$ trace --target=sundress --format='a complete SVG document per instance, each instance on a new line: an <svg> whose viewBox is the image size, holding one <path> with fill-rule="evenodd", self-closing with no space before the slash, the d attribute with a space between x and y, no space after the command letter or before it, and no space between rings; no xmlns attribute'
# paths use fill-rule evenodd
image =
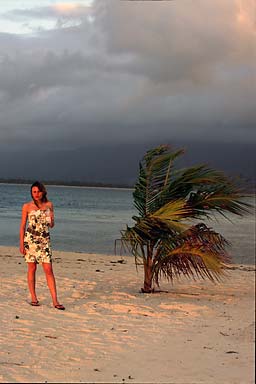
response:
<svg viewBox="0 0 256 384"><path fill-rule="evenodd" d="M34 210L28 213L28 224L27 229L25 233L24 239L25 257L25 262L44 263L51 263L52 259L52 253L51 246L49 229L49 225L47 221L47 216L45 210Z"/></svg>

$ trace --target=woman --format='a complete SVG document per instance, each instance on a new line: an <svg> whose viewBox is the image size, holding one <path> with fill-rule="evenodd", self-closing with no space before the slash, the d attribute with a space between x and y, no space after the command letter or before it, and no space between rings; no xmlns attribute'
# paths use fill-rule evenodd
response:
<svg viewBox="0 0 256 384"><path fill-rule="evenodd" d="M20 228L20 251L24 256L28 266L28 272L27 276L29 289L31 296L31 300L30 304L33 306L38 306L40 305L35 292L35 277L37 266L41 262L46 276L47 282L52 298L53 305L56 309L63 310L66 308L58 302L55 279L52 267L52 254L50 241L49 226L51 229L54 225L54 216L53 205L47 198L47 192L43 184L37 181L31 187L31 193L32 201L24 204L22 210L22 216ZM27 220L28 221L27 230L26 228Z"/></svg>

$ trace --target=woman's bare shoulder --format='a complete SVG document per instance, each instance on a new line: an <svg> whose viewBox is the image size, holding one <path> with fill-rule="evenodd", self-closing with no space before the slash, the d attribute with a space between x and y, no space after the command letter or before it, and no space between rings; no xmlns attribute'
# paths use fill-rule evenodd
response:
<svg viewBox="0 0 256 384"><path fill-rule="evenodd" d="M30 211L31 210L33 206L33 202L32 201L24 203L22 209L26 211Z"/></svg>
<svg viewBox="0 0 256 384"><path fill-rule="evenodd" d="M52 202L48 200L46 204L47 207L51 209L53 208L53 203Z"/></svg>

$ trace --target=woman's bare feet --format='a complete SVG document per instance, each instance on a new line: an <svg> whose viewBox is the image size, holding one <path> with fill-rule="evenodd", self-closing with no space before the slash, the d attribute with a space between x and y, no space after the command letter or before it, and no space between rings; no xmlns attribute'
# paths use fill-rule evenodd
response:
<svg viewBox="0 0 256 384"><path fill-rule="evenodd" d="M65 310L65 307L61 304L55 304L54 307L55 308L59 310Z"/></svg>

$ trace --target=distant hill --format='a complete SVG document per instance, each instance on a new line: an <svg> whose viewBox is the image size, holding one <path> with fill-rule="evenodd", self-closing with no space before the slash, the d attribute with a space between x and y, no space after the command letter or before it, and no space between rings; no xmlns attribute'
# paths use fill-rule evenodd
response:
<svg viewBox="0 0 256 384"><path fill-rule="evenodd" d="M45 185L49 185L70 186L90 187L107 188L133 188L133 186L132 185L116 183L111 183L93 182L75 181L53 180L42 180L42 181ZM24 179L14 178L12 179L0 178L0 183L13 184L29 184L29 185L33 184L36 180L28 179Z"/></svg>

